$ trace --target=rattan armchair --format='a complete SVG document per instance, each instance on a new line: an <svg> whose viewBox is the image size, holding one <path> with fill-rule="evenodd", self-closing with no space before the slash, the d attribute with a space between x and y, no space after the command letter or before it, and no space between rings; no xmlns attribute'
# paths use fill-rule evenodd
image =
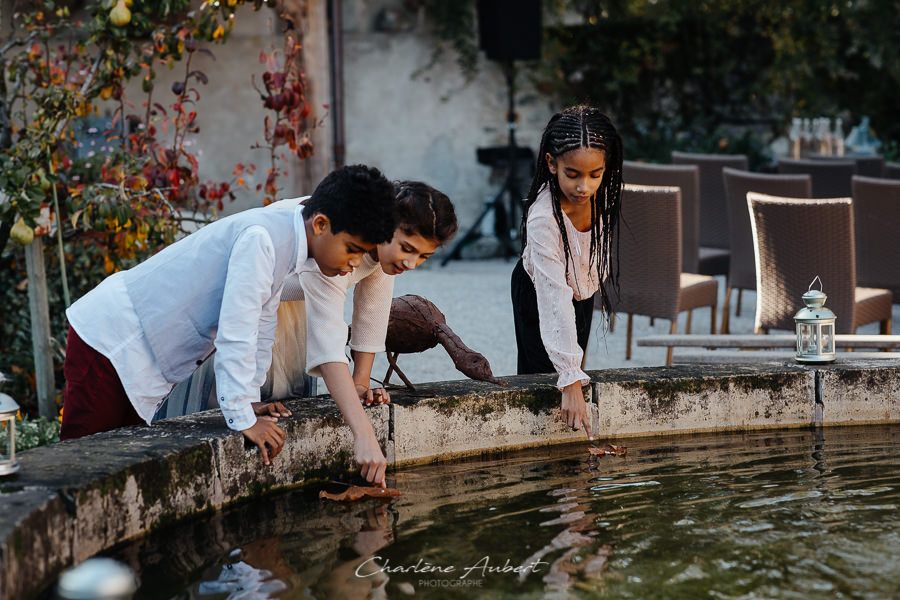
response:
<svg viewBox="0 0 900 600"><path fill-rule="evenodd" d="M742 290L756 290L756 269L750 218L747 206L747 193L752 191L772 195L790 197L811 198L811 177L805 174L799 175L762 174L725 167L723 171L723 179L728 203L729 231L731 246L731 253L722 313L721 333L730 333L730 299L732 290L737 288L736 316L740 316Z"/></svg>
<svg viewBox="0 0 900 600"><path fill-rule="evenodd" d="M633 161L623 161L623 182L632 184L652 186L677 186L681 189L682 271L692 273L698 273L700 216L699 193L699 168L695 165L678 165L646 163Z"/></svg>
<svg viewBox="0 0 900 600"><path fill-rule="evenodd" d="M681 193L679 187L641 186L626 183L622 194L621 221L618 240L614 240L613 247L619 262L619 290L611 294L614 313L627 313L626 359L630 359L634 314L671 320L671 333L676 333L678 314L688 310L686 332L690 333L692 309L709 306L711 311L710 332L715 333L718 282L714 277L681 272ZM672 348L669 347L665 364L670 365L672 360Z"/></svg>
<svg viewBox="0 0 900 600"><path fill-rule="evenodd" d="M883 168L882 177L892 179L900 179L900 163L896 162L885 162Z"/></svg>
<svg viewBox="0 0 900 600"><path fill-rule="evenodd" d="M802 199L771 196L750 192L747 197L753 232L757 277L757 308L755 318L755 333L767 332L772 329L795 330L794 316L802 303L801 297L815 277L819 276L828 297L826 305L837 315L835 333L855 333L858 326L879 321L881 334L889 334L891 327L891 293L888 289L857 287L854 239L853 208L851 198L816 199Z"/></svg>
<svg viewBox="0 0 900 600"><path fill-rule="evenodd" d="M747 155L708 154L673 151L671 155L673 164L699 166L700 200L700 244L698 272L705 274L727 274L730 249L727 209L722 173L724 166L746 171L748 167Z"/></svg>
<svg viewBox="0 0 900 600"><path fill-rule="evenodd" d="M897 230L900 223L900 180L854 176L852 180L856 250L857 278L859 285L886 288L892 291L894 302L900 303L900 235Z"/></svg>
<svg viewBox="0 0 900 600"><path fill-rule="evenodd" d="M857 173L857 167L855 162L851 160L832 160L792 159L783 157L778 159L777 164L778 173L785 174L809 174L812 178L812 198L826 198L851 197L851 177Z"/></svg>
<svg viewBox="0 0 900 600"><path fill-rule="evenodd" d="M821 154L814 153L809 155L808 158L813 160L829 162L837 161L842 162L850 161L856 163L856 174L868 177L882 177L885 161L883 155L859 155L847 154L842 156Z"/></svg>

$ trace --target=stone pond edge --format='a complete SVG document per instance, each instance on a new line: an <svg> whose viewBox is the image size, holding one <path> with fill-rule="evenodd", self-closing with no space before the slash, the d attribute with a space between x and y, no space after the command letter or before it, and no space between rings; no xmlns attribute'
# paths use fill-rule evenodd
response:
<svg viewBox="0 0 900 600"><path fill-rule="evenodd" d="M20 473L0 480L0 600L34 597L51 585L62 570L119 543L184 518L199 515L276 490L322 480L351 468L352 435L328 397L289 401L294 417L280 420L288 435L284 448L270 469L261 466L256 449L247 446L240 435L227 429L217 410L155 423L152 427L132 427L18 453ZM595 440L614 441L637 436L900 422L900 358L812 367L790 364L704 365L595 371L584 395L590 404ZM392 392L393 404L367 410L389 462L398 467L502 451L585 440L583 432L570 432L560 421L555 376L511 376L508 388L469 380L420 384L416 394Z"/></svg>

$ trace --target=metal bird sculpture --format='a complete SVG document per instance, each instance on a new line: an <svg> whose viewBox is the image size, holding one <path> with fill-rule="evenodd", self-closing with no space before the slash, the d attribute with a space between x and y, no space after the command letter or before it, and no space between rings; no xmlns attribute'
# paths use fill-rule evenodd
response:
<svg viewBox="0 0 900 600"><path fill-rule="evenodd" d="M507 382L493 376L489 362L483 355L467 347L446 323L445 316L432 302L418 295L406 295L393 298L385 344L387 357L390 364L383 382L387 386L391 375L394 370L410 390L415 392L415 387L397 365L397 358L400 353L415 353L427 350L440 344L444 347L458 370L472 379L480 380L506 386Z"/></svg>

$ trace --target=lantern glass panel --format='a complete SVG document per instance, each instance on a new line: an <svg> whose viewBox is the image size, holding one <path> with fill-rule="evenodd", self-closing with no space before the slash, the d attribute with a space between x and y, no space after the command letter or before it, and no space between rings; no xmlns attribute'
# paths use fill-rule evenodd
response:
<svg viewBox="0 0 900 600"><path fill-rule="evenodd" d="M0 428L4 431L6 439L5 443L0 444L0 475L4 475L15 472L18 468L15 457L15 415L5 416L0 417Z"/></svg>
<svg viewBox="0 0 900 600"><path fill-rule="evenodd" d="M821 324L821 344L820 348L822 353L833 353L835 350L834 323Z"/></svg>
<svg viewBox="0 0 900 600"><path fill-rule="evenodd" d="M804 353L814 352L813 347L815 343L815 326L809 323L798 323L798 351Z"/></svg>

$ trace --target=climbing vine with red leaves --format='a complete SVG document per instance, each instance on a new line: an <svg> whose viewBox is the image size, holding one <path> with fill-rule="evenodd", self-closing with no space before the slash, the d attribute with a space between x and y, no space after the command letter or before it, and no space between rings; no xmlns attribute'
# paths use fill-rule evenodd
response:
<svg viewBox="0 0 900 600"><path fill-rule="evenodd" d="M69 10L74 0L40 0L18 4L19 12L12 14L11 35L0 38L0 265L0 372L21 374L20 383L30 377L27 342L27 297L22 244L39 243L59 247L59 257L49 252L51 319L57 347L64 347L64 310L70 299L58 297L57 286L71 278L74 299L109 273L131 266L219 213L257 167L238 163L227 181L200 181L200 157L190 149L198 129L198 103L204 86L211 85L206 74L192 65L198 53L212 54L210 47L226 41L233 28L238 7L263 8L264 0L207 0L193 8L189 0L101 0L86 3L86 17L76 18ZM300 48L293 46L284 51L281 65L276 51L265 55L261 100L271 112L256 148L268 148L270 165L265 183L256 187L266 204L277 197L279 179L286 175L286 147L300 159L312 154L306 121L311 109L303 93L302 72L286 69ZM94 135L102 142L93 152L81 146L83 124L112 104L111 127ZM164 68L181 68L182 76L167 89L156 84L156 72ZM141 92L127 98L128 81L139 79Z"/></svg>
<svg viewBox="0 0 900 600"><path fill-rule="evenodd" d="M260 53L260 63L266 65L266 70L262 75L263 90L256 86L265 107L274 113L274 117L267 115L264 122L264 133L265 145L257 144L255 147L269 150L270 165L265 182L257 186L257 191L263 190L265 196L265 204L271 203L277 199L279 190L277 183L279 177L287 175L282 166L287 163L287 156L281 146L285 146L302 161L313 154L313 147L306 121L310 114L311 107L304 93L303 72L297 74L287 66L295 62L299 47L294 46L286 48L283 66L278 63L278 52Z"/></svg>

